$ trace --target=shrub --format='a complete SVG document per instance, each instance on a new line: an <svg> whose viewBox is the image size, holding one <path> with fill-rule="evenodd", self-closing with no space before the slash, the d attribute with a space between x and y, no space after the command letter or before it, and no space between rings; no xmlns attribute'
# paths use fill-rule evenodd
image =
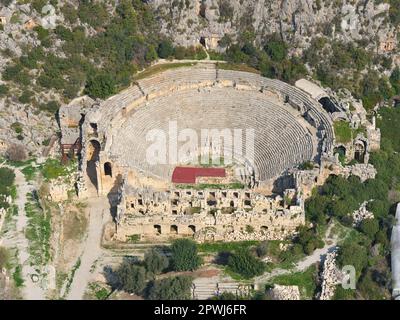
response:
<svg viewBox="0 0 400 320"><path fill-rule="evenodd" d="M15 180L15 176L14 172L10 169L3 167L1 167L0 170L0 176L1 186L4 187L9 187L13 185Z"/></svg>
<svg viewBox="0 0 400 320"><path fill-rule="evenodd" d="M158 274L162 272L165 268L167 268L169 263L168 258L153 249L153 250L146 252L145 256L144 257L144 265L147 271L151 273L152 274Z"/></svg>
<svg viewBox="0 0 400 320"><path fill-rule="evenodd" d="M47 180L55 179L61 176L64 176L68 174L68 172L65 167L61 164L59 160L53 159L47 159L43 167L42 168L42 173L43 177Z"/></svg>
<svg viewBox="0 0 400 320"><path fill-rule="evenodd" d="M234 253L229 257L228 261L228 265L229 269L236 273L241 275L245 278L251 278L260 275L264 272L266 267L265 263L255 257L248 251L244 250L241 250L236 253Z"/></svg>
<svg viewBox="0 0 400 320"><path fill-rule="evenodd" d="M126 292L140 294L146 286L146 281L145 270L142 266L138 266L127 260L124 260L116 272L119 282L120 288Z"/></svg>
<svg viewBox="0 0 400 320"><path fill-rule="evenodd" d="M188 300L191 298L191 294L192 278L187 276L178 276L176 277L168 278L160 280L150 282L147 291L146 295L148 299L153 300Z"/></svg>
<svg viewBox="0 0 400 320"><path fill-rule="evenodd" d="M5 85L0 85L0 97L7 95L8 91L9 93L9 88Z"/></svg>
<svg viewBox="0 0 400 320"><path fill-rule="evenodd" d="M201 259L198 255L196 242L188 239L179 239L174 241L171 247L171 263L173 270L178 271L192 271L197 269L201 264Z"/></svg>
<svg viewBox="0 0 400 320"><path fill-rule="evenodd" d="M60 106L57 101L50 101L48 102L40 105L39 108L42 111L48 112L52 114L56 113L58 110Z"/></svg>
<svg viewBox="0 0 400 320"><path fill-rule="evenodd" d="M368 260L367 250L366 246L355 243L349 240L343 243L339 248L337 260L340 267L347 265L353 265L356 271L357 280L361 274L362 270L367 266Z"/></svg>
<svg viewBox="0 0 400 320"><path fill-rule="evenodd" d="M21 103L27 104L31 102L31 100L33 93L31 91L27 90L25 90L18 99Z"/></svg>
<svg viewBox="0 0 400 320"><path fill-rule="evenodd" d="M269 245L268 241L264 241L257 245L256 250L257 256L261 258L262 257L266 256L268 252L268 249Z"/></svg>
<svg viewBox="0 0 400 320"><path fill-rule="evenodd" d="M265 51L270 57L273 61L281 61L285 59L287 55L287 48L284 42L281 40L276 36L267 42L264 48Z"/></svg>
<svg viewBox="0 0 400 320"><path fill-rule="evenodd" d="M116 88L115 87L115 81L111 74L105 73L100 73L93 77L88 80L85 90L87 94L94 98L99 98L104 99L111 95L115 93Z"/></svg>
<svg viewBox="0 0 400 320"><path fill-rule="evenodd" d="M360 224L359 229L360 227L360 231L364 233L366 235L371 239L375 239L374 238L376 234L379 230L379 224L377 220L375 219L364 219Z"/></svg>
<svg viewBox="0 0 400 320"><path fill-rule="evenodd" d="M159 57L162 58L167 58L173 55L174 48L173 47L172 42L168 40L164 40L159 44L157 52Z"/></svg>

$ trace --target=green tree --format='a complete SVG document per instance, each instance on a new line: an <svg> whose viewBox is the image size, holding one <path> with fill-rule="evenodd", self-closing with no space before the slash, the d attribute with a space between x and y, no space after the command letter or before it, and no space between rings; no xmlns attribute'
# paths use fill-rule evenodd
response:
<svg viewBox="0 0 400 320"><path fill-rule="evenodd" d="M251 278L255 276L261 275L265 270L265 263L260 260L252 255L249 251L245 250L239 250L238 252L234 253L229 257L228 262L228 266L230 270L241 275L245 278Z"/></svg>
<svg viewBox="0 0 400 320"><path fill-rule="evenodd" d="M367 247L354 242L349 240L344 242L339 248L337 260L340 267L347 265L353 265L356 271L357 280L361 274L363 270L367 265L368 259L367 251Z"/></svg>
<svg viewBox="0 0 400 320"><path fill-rule="evenodd" d="M152 46L149 46L146 53L145 58L147 62L151 62L157 59L157 53L154 47L154 46L150 45Z"/></svg>
<svg viewBox="0 0 400 320"><path fill-rule="evenodd" d="M158 51L158 56L161 58L167 58L173 55L174 49L171 41L167 40L163 40L159 45L158 48L157 53Z"/></svg>
<svg viewBox="0 0 400 320"><path fill-rule="evenodd" d="M189 239L177 239L172 243L171 250L171 263L173 270L178 271L192 271L197 269L201 264L201 259L198 255L197 246L195 242Z"/></svg>
<svg viewBox="0 0 400 320"><path fill-rule="evenodd" d="M115 81L111 74L107 73L100 73L89 79L86 84L85 91L91 97L104 99L111 95L115 93L116 90L115 85Z"/></svg>
<svg viewBox="0 0 400 320"><path fill-rule="evenodd" d="M374 239L374 238L376 234L379 230L379 224L377 220L375 219L364 219L360 224L360 231L367 235L370 239Z"/></svg>
<svg viewBox="0 0 400 320"><path fill-rule="evenodd" d="M153 281L152 280L149 284L146 291L147 291L146 297L151 300L188 300L191 298L191 294L192 278L187 276L179 276Z"/></svg>
<svg viewBox="0 0 400 320"><path fill-rule="evenodd" d="M127 292L132 293L140 294L146 286L146 272L144 268L140 266L138 266L127 260L124 260L117 270L116 274L119 280L120 288Z"/></svg>
<svg viewBox="0 0 400 320"><path fill-rule="evenodd" d="M152 274L157 274L161 273L164 269L168 267L169 262L167 257L166 256L161 254L157 251L153 249L147 252L146 253L144 257L144 265L147 271L151 273Z"/></svg>
<svg viewBox="0 0 400 320"><path fill-rule="evenodd" d="M281 61L285 59L287 55L287 47L285 43L276 36L275 35L272 39L267 42L264 48L264 49L273 61L277 61L277 62Z"/></svg>

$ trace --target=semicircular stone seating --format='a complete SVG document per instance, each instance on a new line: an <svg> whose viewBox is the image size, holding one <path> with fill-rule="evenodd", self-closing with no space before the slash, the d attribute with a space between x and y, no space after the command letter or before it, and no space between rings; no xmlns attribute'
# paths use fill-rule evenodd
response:
<svg viewBox="0 0 400 320"><path fill-rule="evenodd" d="M147 141L146 136L151 129L158 129L165 133L168 142L169 121L176 121L178 130L189 128L195 130L199 139L198 146L203 129L228 129L232 131L236 129L242 129L243 133L249 129L254 130L254 158L250 159L258 174L258 180L263 181L276 177L286 170L314 158L316 148L315 144L316 138L311 136L308 130L298 120L295 112L290 112L286 106L275 104L259 91L238 90L232 87L224 87L212 86L210 87L171 91L167 94L150 100L136 109L127 116L122 124L112 130L110 147L107 151L110 157L118 160L119 164L163 179L171 179L172 172L176 164L150 164L146 157L148 147L154 142ZM269 80L256 75L259 86L268 85L265 81ZM243 138L242 155L246 157L245 133ZM210 78L211 74L208 69L204 79ZM316 117L318 121L325 121L317 113ZM187 76L182 69L180 77ZM161 82L167 81L164 74ZM229 73L224 75L229 81ZM157 87L157 83L152 83L152 87ZM310 99L303 99L305 104ZM168 145L166 155L168 160ZM146 88L147 92L152 89Z"/></svg>

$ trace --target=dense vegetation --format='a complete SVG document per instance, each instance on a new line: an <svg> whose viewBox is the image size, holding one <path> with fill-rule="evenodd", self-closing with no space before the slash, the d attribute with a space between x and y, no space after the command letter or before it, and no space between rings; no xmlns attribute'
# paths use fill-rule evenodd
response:
<svg viewBox="0 0 400 320"><path fill-rule="evenodd" d="M46 100L45 94L50 90L60 93L64 100L72 99L81 94L87 94L93 97L105 98L115 93L130 84L135 73L159 58L196 59L204 59L207 55L201 47L194 47L186 48L173 46L170 40L162 38L159 33L159 26L149 6L141 0L123 0L116 5L115 14L110 14L105 2L80 1L77 8L66 2L60 9L68 24L60 24L53 30L44 29L40 26L35 27L31 34L40 39L40 45L32 48L26 48L22 56L14 59L5 69L2 75L2 79L13 84L17 89L20 103L36 105L40 110L54 113L58 108L58 102L49 99L46 103L39 103L37 97L42 100ZM0 85L0 96L4 96L9 90L10 85ZM61 47L57 49L62 51L62 55L57 54L53 49L57 41L61 41ZM36 11L41 10L43 3L35 3L31 4ZM36 81L31 81L33 73Z"/></svg>
<svg viewBox="0 0 400 320"><path fill-rule="evenodd" d="M172 277L154 281L151 282L147 290L147 298L151 300L188 300L191 298L191 294L192 278L188 276L175 276L177 277Z"/></svg>
<svg viewBox="0 0 400 320"><path fill-rule="evenodd" d="M238 274L239 274L245 278L251 278L255 276L261 275L266 269L266 265L247 250L241 250L237 251L231 254L228 259L228 266L230 270Z"/></svg>
<svg viewBox="0 0 400 320"><path fill-rule="evenodd" d="M189 299L191 295L190 289L192 282L192 278L188 276L162 277L162 272L194 270L198 268L201 261L197 254L197 246L192 240L186 239L178 239L173 242L171 248L164 248L164 250L170 251L171 255L170 260L164 254L155 249L150 250L146 252L143 261L137 261L130 259L124 259L118 268L114 271L117 281L110 283L113 288L140 295L148 299L160 300L158 299L174 300Z"/></svg>
<svg viewBox="0 0 400 320"><path fill-rule="evenodd" d="M381 74L383 70L390 71L392 67L392 58L366 50L366 44L362 42L345 43L337 40L331 41L329 31L323 36L312 39L309 47L303 52L302 56L294 56L289 54L292 45L282 40L277 33L264 39L264 45L259 49L252 44L255 36L252 32L248 32L239 37L239 43L233 43L231 39L227 36L220 41L220 45L225 45L227 49L225 54L211 53L211 57L217 59L224 59L233 63L242 63L250 66L260 71L263 76L280 79L289 83L293 83L300 78L309 75L322 82L322 84L335 90L346 88L357 98L362 100L367 111L377 104L389 100L395 93L399 94L400 82L400 71L396 68L389 78Z"/></svg>
<svg viewBox="0 0 400 320"><path fill-rule="evenodd" d="M347 179L335 176L330 176L324 185L314 192L313 196L306 201L306 217L317 225L325 225L329 219L335 218L346 226L351 226L352 220L351 213L358 208L362 202L371 200L366 207L374 214L375 219L362 222L346 239L340 248L338 260L340 265L352 265L356 268L357 280L357 290L343 290L340 285L336 295L336 299L345 299L359 297L374 299L379 299L388 296L388 289L390 285L389 258L390 249L389 245L391 229L394 219L395 204L400 201L400 146L397 129L400 122L400 108L382 108L380 112L380 116L377 123L381 129L382 137L381 150L371 154L371 161L378 173L375 179L361 183L358 177L351 176Z"/></svg>
<svg viewBox="0 0 400 320"><path fill-rule="evenodd" d="M197 269L201 264L201 259L198 255L197 250L197 246L195 242L191 240L187 239L179 239L174 241L171 247L171 263L173 270L178 271L192 271Z"/></svg>

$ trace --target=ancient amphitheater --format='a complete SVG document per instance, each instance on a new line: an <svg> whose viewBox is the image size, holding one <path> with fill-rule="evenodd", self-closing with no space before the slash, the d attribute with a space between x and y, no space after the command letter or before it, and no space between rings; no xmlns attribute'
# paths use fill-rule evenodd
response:
<svg viewBox="0 0 400 320"><path fill-rule="evenodd" d="M81 130L77 133L82 144L78 190L81 195L94 194L115 195L117 211L115 218L117 225L116 239L123 240L135 235L141 239L183 236L193 236L200 241L209 239L218 240L227 239L236 240L252 238L281 238L295 231L296 227L304 222L303 192L300 184L306 180L317 181L325 162L336 162L333 155L334 137L331 117L323 108L321 104L304 91L280 81L265 78L257 74L223 69L212 63L197 63L190 66L183 66L167 70L137 81L129 88L103 102L86 101L80 105L78 114L85 114L84 121L77 116L65 115L61 118L71 129L80 126ZM159 163L152 163L146 155L150 144L147 134L156 129L168 133L172 122L181 130L189 128L201 136L203 129L253 130L254 141L246 141L232 152L233 160L231 166L225 165L226 174L220 177L202 177L192 185L179 185L172 180L173 172L179 166L185 168L212 146L208 140L199 143L199 147L187 156L186 161ZM298 168L306 162L314 162L314 168L306 172ZM281 192L273 191L280 181ZM249 157L247 150L249 143L253 146ZM70 134L69 141L75 141L74 133ZM227 144L223 143L221 151L223 155ZM169 148L165 159L170 159ZM201 192L197 186L201 182Z"/></svg>

